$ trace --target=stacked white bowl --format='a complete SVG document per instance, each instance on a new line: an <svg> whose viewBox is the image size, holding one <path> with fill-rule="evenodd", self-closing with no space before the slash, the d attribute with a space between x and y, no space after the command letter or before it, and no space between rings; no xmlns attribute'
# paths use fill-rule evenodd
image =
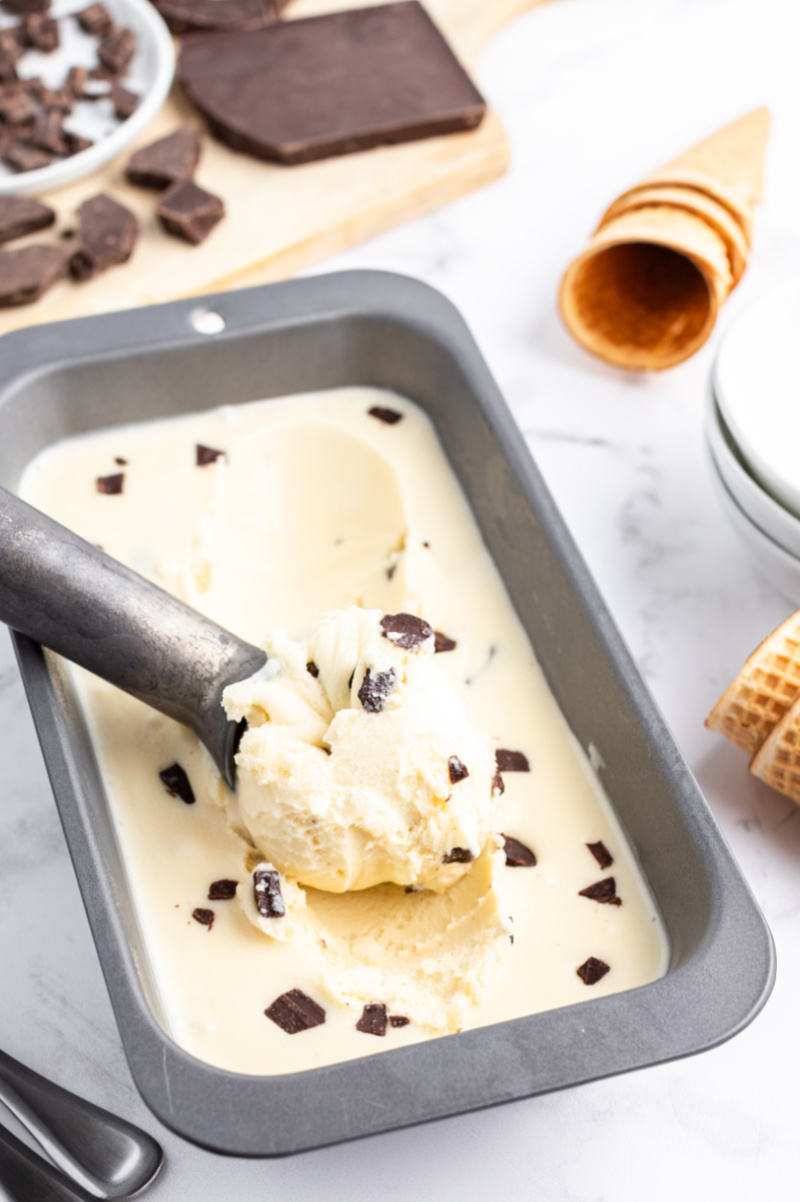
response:
<svg viewBox="0 0 800 1202"><path fill-rule="evenodd" d="M800 285L793 284L752 307L734 323L722 342L712 372L706 420L706 439L711 458L712 474L721 505L742 542L761 569L784 594L800 606L800 385L795 374L796 338L800 339Z"/></svg>

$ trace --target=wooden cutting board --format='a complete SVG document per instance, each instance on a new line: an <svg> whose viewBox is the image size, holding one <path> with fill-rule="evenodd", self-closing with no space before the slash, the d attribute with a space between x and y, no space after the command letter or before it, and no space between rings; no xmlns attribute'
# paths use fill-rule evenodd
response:
<svg viewBox="0 0 800 1202"><path fill-rule="evenodd" d="M127 185L122 172L132 149L103 170L77 184L42 197L60 215L55 234L74 227L74 214L80 202L100 192L108 192L138 214L142 234L131 261L87 282L61 281L36 303L0 311L0 334L28 325L105 312L286 278L315 262L400 223L431 210L499 177L508 166L509 142L498 116L490 110L477 130L290 167L256 161L205 136L196 182L223 197L228 215L198 248L165 234L154 215L157 192ZM498 28L541 0L426 0L427 7L467 69L473 71L480 50ZM139 144L150 142L196 114L178 86ZM289 13L298 18L348 7L366 6L376 0L294 0Z"/></svg>

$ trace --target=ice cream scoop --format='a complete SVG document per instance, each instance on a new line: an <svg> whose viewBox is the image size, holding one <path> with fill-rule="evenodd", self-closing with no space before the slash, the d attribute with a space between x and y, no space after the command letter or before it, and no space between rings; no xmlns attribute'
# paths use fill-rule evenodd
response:
<svg viewBox="0 0 800 1202"><path fill-rule="evenodd" d="M17 630L191 728L204 743L230 788L235 787L235 754L239 725L229 720L221 705L224 687L251 676L266 664L266 653L232 634L6 490L0 488L0 619Z"/></svg>

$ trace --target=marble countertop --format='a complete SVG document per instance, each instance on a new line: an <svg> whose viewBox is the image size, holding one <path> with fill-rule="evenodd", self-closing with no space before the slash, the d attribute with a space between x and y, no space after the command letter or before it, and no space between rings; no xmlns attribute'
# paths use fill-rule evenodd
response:
<svg viewBox="0 0 800 1202"><path fill-rule="evenodd" d="M386 1199L455 1202L491 1195L558 1202L659 1202L680 1198L795 1199L800 1139L796 1103L799 1060L796 1019L800 972L800 810L747 775L745 755L702 727L706 713L753 647L794 608L754 568L727 524L713 493L701 438L704 392L717 337L744 305L800 273L800 93L797 88L798 10L786 0L557 0L517 20L494 40L480 63L479 81L506 121L513 144L513 167L501 182L326 263L323 270L366 266L406 272L442 290L459 306L471 326L605 598L775 933L779 970L775 993L753 1025L724 1046L693 1058L484 1112L278 1161L234 1161L201 1151L162 1129L139 1099L126 1064L7 636L0 633L0 1045L38 1070L152 1130L166 1147L167 1168L148 1196L155 1202L239 1202L246 1197L334 1202ZM627 375L593 361L570 340L558 321L554 300L561 273L611 199L647 171L746 110L764 102L774 111L765 202L757 217L752 265L722 314L712 341L689 362L661 375Z"/></svg>

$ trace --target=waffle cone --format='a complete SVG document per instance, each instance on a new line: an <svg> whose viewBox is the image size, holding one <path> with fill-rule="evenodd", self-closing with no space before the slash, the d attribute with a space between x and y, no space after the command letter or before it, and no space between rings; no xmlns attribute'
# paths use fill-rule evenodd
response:
<svg viewBox="0 0 800 1202"><path fill-rule="evenodd" d="M797 709L796 702L800 695L800 610L777 628L750 656L733 682L716 704L706 720L707 728L722 734L737 746L758 759L757 753L790 710ZM800 710L796 718L800 724ZM755 771L755 762L750 771Z"/></svg>
<svg viewBox="0 0 800 1202"><path fill-rule="evenodd" d="M750 764L750 772L762 780L771 787L791 798L795 803L800 804L800 698L786 712L765 740Z"/></svg>

